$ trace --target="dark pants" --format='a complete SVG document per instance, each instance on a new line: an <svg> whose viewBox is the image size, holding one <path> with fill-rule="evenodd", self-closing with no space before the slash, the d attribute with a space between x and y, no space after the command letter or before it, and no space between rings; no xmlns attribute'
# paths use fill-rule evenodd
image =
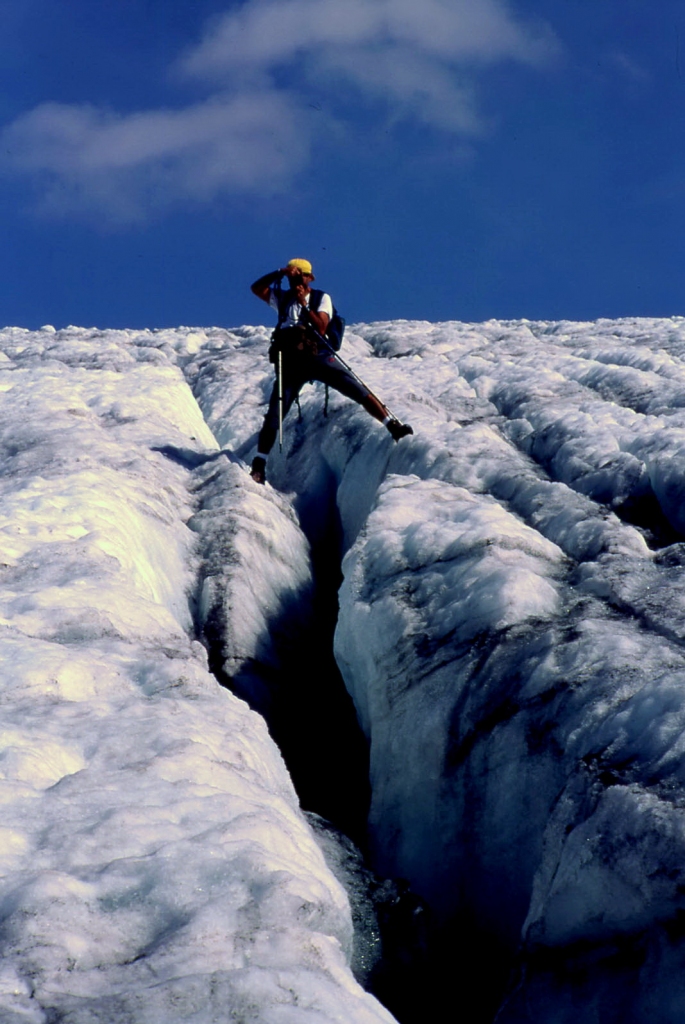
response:
<svg viewBox="0 0 685 1024"><path fill-rule="evenodd" d="M370 401L370 391L362 385L333 352L326 351L317 355L285 351L282 356L283 366L283 400L282 413L284 420L305 382L316 380L322 382L366 408L372 414L376 414L376 404ZM278 378L273 387L268 408L258 440L258 451L265 455L269 453L278 434L279 418Z"/></svg>

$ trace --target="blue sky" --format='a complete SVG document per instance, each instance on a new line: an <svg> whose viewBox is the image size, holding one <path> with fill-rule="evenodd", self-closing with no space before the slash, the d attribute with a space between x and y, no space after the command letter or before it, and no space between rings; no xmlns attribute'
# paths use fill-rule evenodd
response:
<svg viewBox="0 0 685 1024"><path fill-rule="evenodd" d="M248 292L251 280L295 255L312 259L317 277L349 321L399 318L480 320L492 317L543 319L685 314L683 239L685 235L685 0L518 0L274 0L0 0L0 149L2 253L0 323L35 327L45 323L127 327L261 323L270 315Z"/></svg>

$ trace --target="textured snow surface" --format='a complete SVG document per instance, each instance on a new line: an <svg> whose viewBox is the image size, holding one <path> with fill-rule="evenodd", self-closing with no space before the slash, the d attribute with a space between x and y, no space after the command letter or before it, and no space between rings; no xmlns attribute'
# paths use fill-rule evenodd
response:
<svg viewBox="0 0 685 1024"><path fill-rule="evenodd" d="M262 718L217 683L193 634L191 607L197 592L199 614L217 602L237 613L223 622L232 665L267 647L271 602L288 601L308 584L307 544L286 501L256 486L230 458L221 455L178 366L209 339L199 332L109 332L44 329L36 333L10 328L0 333L0 732L0 1019L3 1024L204 1024L231 1021L289 1024L392 1021L390 1015L357 985L348 968L353 928L346 894L327 868ZM238 562L256 528L265 544L261 554L253 550L251 577Z"/></svg>
<svg viewBox="0 0 685 1024"><path fill-rule="evenodd" d="M681 1024L685 1011L685 319L567 323L384 323L348 329L343 356L416 433L397 444L363 410L334 393L325 418L322 389L308 386L286 423L284 451L270 457L266 489L245 475L272 383L267 328L115 332L6 329L0 341L0 487L2 715L0 1004L10 1024L47 1022L373 1021L391 1018L353 982L348 969L352 924L345 894L326 867L261 718L213 681L192 624L216 640L217 665L256 706L269 707L269 680L307 615L313 589L309 545L337 550L344 569L335 651L371 749L370 843L377 872L406 880L430 908L436 958L473 1022L569 1024Z"/></svg>
<svg viewBox="0 0 685 1024"><path fill-rule="evenodd" d="M323 419L321 390L306 389L301 424L294 411L287 421L285 451L268 462L269 481L292 494L309 535L328 533L344 557L336 654L371 745L372 801L370 827L376 869L407 880L429 904L464 996L491 1002L482 1019L504 1021L681 1021L685 1016L685 650L685 320L676 318L569 323L491 322L476 325L395 322L358 326L348 333L342 355L416 433L395 446L379 425L351 403L332 395L330 416ZM269 368L247 355L266 346L267 332L243 329L201 351L187 368L201 406L219 439L249 456L262 415L253 398L271 387ZM470 966L489 965L491 986L471 988ZM239 381L231 382L229 365L239 368Z"/></svg>

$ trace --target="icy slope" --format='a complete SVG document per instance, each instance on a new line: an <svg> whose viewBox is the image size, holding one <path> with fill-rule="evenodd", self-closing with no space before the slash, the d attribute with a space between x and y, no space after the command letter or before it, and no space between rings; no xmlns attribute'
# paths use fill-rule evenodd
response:
<svg viewBox="0 0 685 1024"><path fill-rule="evenodd" d="M685 792L685 602L683 585L685 504L685 320L677 319L586 323L380 324L359 327L347 337L344 355L400 416L413 423L417 435L396 445L360 409L334 396L328 420L322 417L322 395L311 389L303 402L303 423L288 419L285 452L270 459L269 480L293 494L310 538L340 545L345 577L336 642L338 660L371 745L372 801L370 827L377 869L406 879L429 902L450 978L456 967L463 997L481 1001L479 1019L504 1021L681 1021L685 1012ZM271 378L263 357L268 333L245 328L205 345L187 371L216 436L248 455L261 419L254 395L267 396ZM491 983L483 990L471 969L487 962Z"/></svg>
<svg viewBox="0 0 685 1024"><path fill-rule="evenodd" d="M343 354L417 434L397 445L361 409L334 395L325 419L321 392L311 387L287 422L285 451L269 460L269 488L253 486L238 461L251 455L271 383L267 328L152 332L2 332L0 411L0 622L3 628L1 902L0 1005L8 1022L221 1021L356 1021L390 1019L351 979L341 950L350 944L350 912L301 815L287 774L258 716L216 685L192 636L190 605L212 646L213 666L259 707L280 700L278 674L311 610L312 563L293 506L314 550L343 560L336 653L370 743L373 792L369 826L375 864L380 873L408 879L430 908L435 975L471 1020L680 1024L685 1013L684 642L685 320L593 323L375 324L350 330ZM180 373L184 372L219 446L232 451L220 456Z"/></svg>
<svg viewBox="0 0 685 1024"><path fill-rule="evenodd" d="M5 1024L122 1024L207 1024L231 1020L270 1022L373 1022L393 1019L353 981L345 960L352 938L347 896L329 872L300 810L287 771L260 718L209 675L204 648L192 639L191 600L202 578L201 609L209 608L224 583L243 613L227 654L239 662L267 643L269 613L257 573L246 581L216 546L239 532L237 508L270 535L280 557L283 601L307 582L307 544L283 502L247 483L248 491L231 504L231 485L242 471L216 451L216 445L177 366L199 342L190 334L6 329L0 333L0 705L0 918L0 1020Z"/></svg>

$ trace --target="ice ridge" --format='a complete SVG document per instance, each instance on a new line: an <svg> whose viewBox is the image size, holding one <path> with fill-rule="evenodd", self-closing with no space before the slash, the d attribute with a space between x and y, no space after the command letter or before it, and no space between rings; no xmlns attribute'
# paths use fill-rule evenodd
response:
<svg viewBox="0 0 685 1024"><path fill-rule="evenodd" d="M372 797L369 827L375 867L382 873L407 878L433 913L436 983L455 972L473 1020L524 1021L680 1022L685 1008L682 929L683 899L683 637L685 320L673 318L572 323L490 322L483 324L388 322L351 328L344 352L361 375L417 432L396 447L362 411L335 397L326 420L316 391L306 393L302 423L288 423L285 452L269 462L273 485L292 494L309 538L337 544L344 569L335 652L370 744ZM203 349L190 369L199 403L219 437L246 439L240 453L250 453L263 406L241 405L249 353L260 354L266 336L246 329ZM269 374L257 358L250 365L250 395L267 396ZM235 352L242 380L220 393L214 381ZM491 981L485 994L476 982L486 962Z"/></svg>
<svg viewBox="0 0 685 1024"><path fill-rule="evenodd" d="M208 670L206 650L194 638L194 618L215 601L219 573L233 585L233 597L249 593L219 547L248 510L235 496L235 463L221 454L178 367L200 343L194 333L108 332L71 328L30 332L12 328L0 333L0 653L0 793L4 810L0 832L0 1018L4 1024L113 1024L117 1022L207 1024L232 1020L270 1022L391 1022L391 1016L356 983L348 966L353 930L346 894L329 870L296 798L290 777L261 717L217 682ZM281 594L307 586L306 542L283 500L253 492L250 514L281 559ZM264 644L269 615L253 576L252 597L231 620L230 659L249 658Z"/></svg>

